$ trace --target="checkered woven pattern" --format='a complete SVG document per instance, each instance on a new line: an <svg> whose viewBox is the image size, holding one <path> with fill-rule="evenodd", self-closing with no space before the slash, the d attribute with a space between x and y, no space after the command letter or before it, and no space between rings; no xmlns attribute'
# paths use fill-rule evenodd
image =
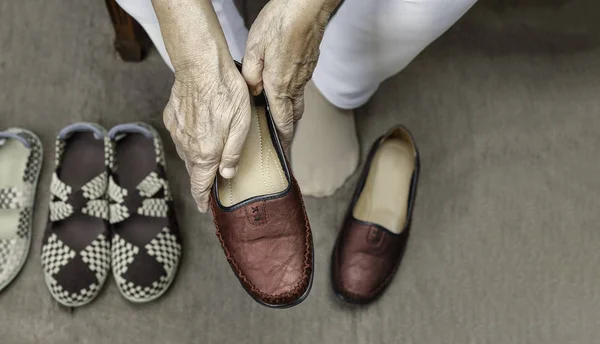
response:
<svg viewBox="0 0 600 344"><path fill-rule="evenodd" d="M63 152L64 154L64 149L66 144L64 141L59 138L57 138L55 144L55 165L56 167L60 166L60 163Z"/></svg>
<svg viewBox="0 0 600 344"><path fill-rule="evenodd" d="M85 249L80 252L83 261L89 266L90 270L95 272L97 280L101 282L105 280L110 267L110 256L111 258L110 244L106 237L101 233L98 238L92 241Z"/></svg>
<svg viewBox="0 0 600 344"><path fill-rule="evenodd" d="M0 209L14 209L18 208L19 205L17 200L19 196L19 192L17 188L13 187L14 188L8 188L0 189Z"/></svg>
<svg viewBox="0 0 600 344"><path fill-rule="evenodd" d="M147 198L142 201L142 205L136 211L138 215L153 217L168 217L169 206L167 202L171 200L171 194L169 190L167 181L159 177L156 172L152 172L138 184L137 189L140 195ZM130 211L124 204L128 191L118 186L111 176L108 183L108 196L111 203L110 208L110 224L119 223L130 217ZM150 198L158 193L160 190L164 190L164 196L161 198Z"/></svg>
<svg viewBox="0 0 600 344"><path fill-rule="evenodd" d="M28 250L29 241L28 238L19 237L15 237L9 240L0 240L0 283L7 281L18 272L21 266L21 262L26 254Z"/></svg>
<svg viewBox="0 0 600 344"><path fill-rule="evenodd" d="M125 274L130 266L138 256L140 249L117 235L113 238L113 273L119 287L123 294L130 299L138 301L145 301L163 293L173 280L181 257L181 246L176 236L172 234L168 228L163 228L163 230L143 248L148 254L161 264L164 270L163 274L149 286L142 286L126 278Z"/></svg>
<svg viewBox="0 0 600 344"><path fill-rule="evenodd" d="M32 223L32 209L30 208L23 208L20 212L19 221L18 225L17 236L21 238L26 239L30 236L31 227Z"/></svg>
<svg viewBox="0 0 600 344"><path fill-rule="evenodd" d="M119 204L111 204L109 210L109 221L112 225L113 224L124 221L125 220L130 216L129 212L126 206Z"/></svg>
<svg viewBox="0 0 600 344"><path fill-rule="evenodd" d="M30 184L36 184L42 164L43 160L43 152L42 145L39 139L33 134L29 132L22 130L16 129L19 131L19 135L25 138L29 142L30 146L30 154L27 161L25 173L23 179L24 182Z"/></svg>
<svg viewBox="0 0 600 344"><path fill-rule="evenodd" d="M112 201L118 203L123 203L128 193L129 192L125 189L120 187L114 180L112 176L110 176L109 179L108 192L107 190L108 198Z"/></svg>
<svg viewBox="0 0 600 344"><path fill-rule="evenodd" d="M160 233L145 246L148 254L154 257L157 261L161 263L169 276L171 273L178 263L181 255L181 246L175 236L170 232L169 228L164 227Z"/></svg>
<svg viewBox="0 0 600 344"><path fill-rule="evenodd" d="M166 167L166 160L165 160L163 144L160 138L160 134L151 126L145 123L139 123L137 124L141 126L152 132L155 139L154 138L154 143L156 159L156 163L162 166L162 167Z"/></svg>
<svg viewBox="0 0 600 344"><path fill-rule="evenodd" d="M161 276L158 281L153 282L151 287L147 286L143 287L135 284L122 278L117 279L117 283L122 292L130 298L137 300L143 300L151 298L163 291L170 285L171 279L165 276Z"/></svg>
<svg viewBox="0 0 600 344"><path fill-rule="evenodd" d="M49 214L50 221L54 222L58 221L63 220L71 216L74 210L71 205L62 201L56 201L54 202L50 202L49 207L50 216Z"/></svg>
<svg viewBox="0 0 600 344"><path fill-rule="evenodd" d="M166 200L162 199L147 199L142 201L142 206L136 211L140 215L152 217L167 217L169 208Z"/></svg>
<svg viewBox="0 0 600 344"><path fill-rule="evenodd" d="M147 177L143 179L137 187L138 190L141 196L146 197L152 197L166 184L164 180L158 176L157 172L151 172Z"/></svg>
<svg viewBox="0 0 600 344"><path fill-rule="evenodd" d="M120 222L126 220L130 215L128 209L123 204L128 193L126 189L120 187L114 180L112 176L110 176L109 179L107 195L110 202L109 211L109 222L112 224Z"/></svg>
<svg viewBox="0 0 600 344"><path fill-rule="evenodd" d="M43 245L41 258L43 268L46 274L53 275L59 272L61 268L66 265L69 261L75 257L76 253L66 245L53 233L49 237L45 244Z"/></svg>
<svg viewBox="0 0 600 344"><path fill-rule="evenodd" d="M53 278L47 277L46 281L51 294L61 303L64 305L73 306L77 306L82 305L88 302L92 299L98 294L99 290L98 285L94 283L89 285L87 288L82 289L76 293L71 293L66 290Z"/></svg>
<svg viewBox="0 0 600 344"><path fill-rule="evenodd" d="M72 192L72 188L61 181L55 172L54 174L53 172L50 188L51 195L63 201L67 201L69 196Z"/></svg>
<svg viewBox="0 0 600 344"><path fill-rule="evenodd" d="M108 136L106 136L104 140L105 154L105 164L110 170L114 170L115 166L114 150L114 145Z"/></svg>
<svg viewBox="0 0 600 344"><path fill-rule="evenodd" d="M33 185L24 181L21 186L17 187L12 187L8 188L0 189L0 209L11 209L28 208L32 206L33 200L32 193L33 195Z"/></svg>
<svg viewBox="0 0 600 344"><path fill-rule="evenodd" d="M43 154L41 142L34 134L26 130L17 128L7 130L25 139L29 145L29 153L23 174L22 184L0 189L0 212L9 211L13 212L18 210L18 216L17 229L4 228L9 231L5 233L17 233L14 236L0 239L0 290L9 283L18 274L26 259L30 244L32 217L32 210L34 199L35 189L37 185L37 181L42 165L42 158Z"/></svg>
<svg viewBox="0 0 600 344"><path fill-rule="evenodd" d="M107 220L109 217L108 200L92 200L87 202L84 208L80 211L84 214L95 217Z"/></svg>
<svg viewBox="0 0 600 344"><path fill-rule="evenodd" d="M64 305L73 307L82 305L91 301L97 294L100 288L104 283L110 269L110 260L111 256L110 247L110 243L105 235L101 234L78 253L69 247L53 233L49 237L42 248L42 263L48 288L57 301ZM87 269L97 278L88 285L75 291L69 289L68 284L62 284L71 282L69 279L61 282L57 279L57 275L64 266L72 262L76 265L83 263L87 266L86 270L82 270L82 274L89 273ZM69 278L76 278L80 276L73 276ZM82 260L79 262L74 260Z"/></svg>
<svg viewBox="0 0 600 344"><path fill-rule="evenodd" d="M42 247L42 264L44 268L46 284L54 298L63 305L74 307L83 305L91 301L98 293L105 281L110 269L111 255L109 234L108 229L103 221L95 221L91 222L93 226L99 223L104 227L102 232L95 237L89 232L90 228L80 228L82 235L77 237L66 236L66 232L54 231L62 225L56 221L69 221L69 217L77 212L100 219L107 220L109 215L108 204L106 197L108 185L108 168L77 189L75 189L60 179L56 172L53 174L51 188L52 199L49 206L50 212L50 220L48 237ZM56 144L56 166L61 165L61 159L65 149L70 149L65 140L58 137ZM112 149L105 144L105 166L112 165ZM106 130L98 125L86 123L100 130L93 133L97 139L99 132L104 133L104 142L107 143Z"/></svg>
<svg viewBox="0 0 600 344"><path fill-rule="evenodd" d="M83 191L83 195L86 199L95 200L101 198L103 198L106 193L108 184L108 173L104 172L91 180L81 187L82 193Z"/></svg>
<svg viewBox="0 0 600 344"><path fill-rule="evenodd" d="M129 265L133 262L134 258L139 252L139 247L136 246L128 242L122 238L118 234L114 234L112 241L112 267L115 277L121 278L121 275L127 271Z"/></svg>
<svg viewBox="0 0 600 344"><path fill-rule="evenodd" d="M108 185L108 174L104 172L91 180L81 187L82 194L88 201L81 211L84 214L103 219L108 219L109 215L108 203L105 199ZM51 187L51 193L55 200L50 202L49 206L50 212L50 220L54 222L66 219L74 213L75 209L68 202L69 197L73 191L72 188L60 180L58 176L54 173L52 178Z"/></svg>
<svg viewBox="0 0 600 344"><path fill-rule="evenodd" d="M111 223L115 223L115 230L124 236L115 235L113 239L112 255L113 275L122 293L127 299L137 302L144 302L152 300L162 295L173 281L180 261L182 249L178 233L166 227L160 228L174 222L169 219L172 199L167 180L164 179L165 163L162 145L159 134L150 126L143 123L136 123L153 133L157 167L155 171L151 172L137 185L135 190L126 190L117 185L113 180L109 180L109 197L111 202L110 213ZM157 226L147 229L157 234L149 241L145 238L140 238L134 232L127 232L128 228L127 220L131 214L137 214L142 216L162 218L157 221ZM136 209L127 209L126 204L127 192L136 194L142 197L142 204ZM141 271L130 271L132 264ZM127 237L132 243L122 237Z"/></svg>
<svg viewBox="0 0 600 344"><path fill-rule="evenodd" d="M172 198L168 182L164 179L159 177L156 172L151 172L137 187L141 196L146 197L152 197L158 193L162 189L164 194L163 199L171 202Z"/></svg>

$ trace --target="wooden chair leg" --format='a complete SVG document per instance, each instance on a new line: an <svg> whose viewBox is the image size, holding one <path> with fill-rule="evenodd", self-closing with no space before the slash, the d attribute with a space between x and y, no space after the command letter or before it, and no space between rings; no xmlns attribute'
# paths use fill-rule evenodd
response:
<svg viewBox="0 0 600 344"><path fill-rule="evenodd" d="M117 4L115 0L105 0L115 30L116 38L115 36L114 46L122 59L129 62L139 62L145 57L151 45L151 41L141 26Z"/></svg>

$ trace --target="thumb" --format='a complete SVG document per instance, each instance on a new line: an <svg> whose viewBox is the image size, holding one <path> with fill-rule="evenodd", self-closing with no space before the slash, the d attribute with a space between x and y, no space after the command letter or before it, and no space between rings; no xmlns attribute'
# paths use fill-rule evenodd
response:
<svg viewBox="0 0 600 344"><path fill-rule="evenodd" d="M247 105L234 117L235 121L232 125L225 143L219 167L220 174L223 178L230 179L234 177L237 172L239 162L244 145L249 129L251 121L251 111L249 99L248 98Z"/></svg>
<svg viewBox="0 0 600 344"><path fill-rule="evenodd" d="M242 65L242 74L249 87L250 91L253 96L259 95L263 89L263 82L262 77L264 66L264 47L259 43L257 42L252 44L248 43Z"/></svg>

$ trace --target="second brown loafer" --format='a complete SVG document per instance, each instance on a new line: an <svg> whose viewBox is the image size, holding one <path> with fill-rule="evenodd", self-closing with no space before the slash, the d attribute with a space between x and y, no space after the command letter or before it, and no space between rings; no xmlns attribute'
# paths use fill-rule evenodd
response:
<svg viewBox="0 0 600 344"><path fill-rule="evenodd" d="M346 301L354 303L369 303L381 295L392 279L402 259L409 236L412 212L416 191L419 169L419 160L417 148L412 136L406 128L399 126L390 130L377 140L370 152L343 226L336 242L332 257L332 279L334 292Z"/></svg>
<svg viewBox="0 0 600 344"><path fill-rule="evenodd" d="M237 173L232 179L217 178L211 194L211 204L217 233L229 264L244 288L254 300L263 305L275 308L284 308L293 306L303 301L309 293L313 276L313 243L310 227L299 188L286 161L265 97L262 95L254 100L251 126L243 150Z"/></svg>

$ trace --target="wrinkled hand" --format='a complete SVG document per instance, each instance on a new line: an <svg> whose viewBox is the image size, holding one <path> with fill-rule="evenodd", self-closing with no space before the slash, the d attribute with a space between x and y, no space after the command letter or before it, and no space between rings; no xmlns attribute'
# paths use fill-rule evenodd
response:
<svg viewBox="0 0 600 344"><path fill-rule="evenodd" d="M249 129L251 118L250 96L247 85L232 60L211 67L203 66L192 66L175 72L175 80L170 99L163 113L164 122L172 137L180 157L184 160L191 179L191 191L200 212L207 212L210 193L217 171L225 178L230 178L235 175L241 152Z"/></svg>
<svg viewBox="0 0 600 344"><path fill-rule="evenodd" d="M293 136L294 123L301 118L304 110L304 87L311 77L319 56L319 47L329 15L340 0L271 0L263 9L250 29L242 70L243 75L250 88L252 94L257 95L264 89L270 104L272 114L284 147L288 146Z"/></svg>

